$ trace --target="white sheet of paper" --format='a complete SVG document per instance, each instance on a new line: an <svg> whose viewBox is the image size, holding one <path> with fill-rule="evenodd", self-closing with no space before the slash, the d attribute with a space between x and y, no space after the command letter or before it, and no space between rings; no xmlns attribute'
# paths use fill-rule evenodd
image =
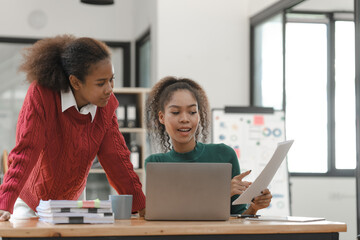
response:
<svg viewBox="0 0 360 240"><path fill-rule="evenodd" d="M259 175L255 180L236 200L232 202L232 205L252 203L250 202L253 198L261 195L261 191L267 188L274 176L287 154L294 141L295 140L289 140L282 142L278 143L277 147L273 155L268 163Z"/></svg>
<svg viewBox="0 0 360 240"><path fill-rule="evenodd" d="M259 221L278 221L295 222L302 222L319 221L326 220L325 218L321 217L312 217L294 216L261 216L257 218L244 218L248 220Z"/></svg>

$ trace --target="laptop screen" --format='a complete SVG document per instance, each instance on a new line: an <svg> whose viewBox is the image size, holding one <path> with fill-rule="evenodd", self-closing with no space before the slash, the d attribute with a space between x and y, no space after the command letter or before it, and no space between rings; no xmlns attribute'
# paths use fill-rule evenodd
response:
<svg viewBox="0 0 360 240"><path fill-rule="evenodd" d="M231 172L232 167L230 163L148 163L146 169L146 211L145 220L228 220L230 216L230 194Z"/></svg>

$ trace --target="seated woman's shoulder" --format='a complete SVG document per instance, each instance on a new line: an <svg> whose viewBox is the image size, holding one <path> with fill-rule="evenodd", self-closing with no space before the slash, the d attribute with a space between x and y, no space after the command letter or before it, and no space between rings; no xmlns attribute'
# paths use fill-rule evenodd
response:
<svg viewBox="0 0 360 240"><path fill-rule="evenodd" d="M233 149L229 146L223 143L210 143L205 145L209 146L207 147L217 150L231 150Z"/></svg>
<svg viewBox="0 0 360 240"><path fill-rule="evenodd" d="M155 153L157 154L152 154L146 158L145 163L146 165L149 162L165 162L165 161L167 157L165 153Z"/></svg>

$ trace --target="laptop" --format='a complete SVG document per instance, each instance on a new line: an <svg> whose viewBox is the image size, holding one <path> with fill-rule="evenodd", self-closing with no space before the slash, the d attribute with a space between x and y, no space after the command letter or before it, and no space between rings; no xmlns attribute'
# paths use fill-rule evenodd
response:
<svg viewBox="0 0 360 240"><path fill-rule="evenodd" d="M228 220L230 216L230 189L232 165L229 163L148 163L146 167L146 209L145 220Z"/></svg>

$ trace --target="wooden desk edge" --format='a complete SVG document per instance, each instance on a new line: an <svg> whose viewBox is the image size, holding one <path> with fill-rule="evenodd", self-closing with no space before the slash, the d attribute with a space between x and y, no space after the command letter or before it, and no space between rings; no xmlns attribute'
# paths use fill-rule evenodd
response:
<svg viewBox="0 0 360 240"><path fill-rule="evenodd" d="M245 220L233 220L225 221L193 222L175 221L171 222L167 221L147 221L140 219L134 219L130 220L125 220L117 221L113 224L76 224L54 225L41 222L37 222L37 220L30 220L29 224L11 226L10 222L0 222L0 237L61 237L112 236L148 236L171 235L208 235L231 234L254 234L313 233L346 232L347 228L345 223L325 221L301 223L277 222L252 222Z"/></svg>

